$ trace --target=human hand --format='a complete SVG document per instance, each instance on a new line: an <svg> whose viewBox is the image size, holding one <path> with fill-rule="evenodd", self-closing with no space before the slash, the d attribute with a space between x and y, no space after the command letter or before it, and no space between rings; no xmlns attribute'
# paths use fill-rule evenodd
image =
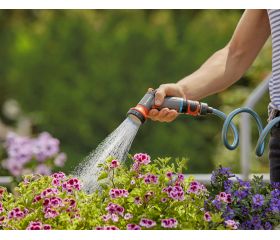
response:
<svg viewBox="0 0 280 240"><path fill-rule="evenodd" d="M179 84L175 84L171 83L172 84L166 84L160 85L160 87L156 90L155 97L155 106L159 106L163 103L164 99L166 96L179 97L186 99L185 95L182 88ZM166 122L170 122L176 119L176 117L180 114L175 110L170 109L166 108L164 108L159 111L160 110L154 109L150 110L148 116L151 120L155 121ZM148 89L151 90L153 89Z"/></svg>

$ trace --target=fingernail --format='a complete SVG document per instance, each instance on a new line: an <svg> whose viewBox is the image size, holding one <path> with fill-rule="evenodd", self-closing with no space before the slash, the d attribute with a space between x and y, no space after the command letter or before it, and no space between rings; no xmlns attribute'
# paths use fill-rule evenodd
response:
<svg viewBox="0 0 280 240"><path fill-rule="evenodd" d="M156 105L160 105L160 101L158 100L156 100L155 103Z"/></svg>

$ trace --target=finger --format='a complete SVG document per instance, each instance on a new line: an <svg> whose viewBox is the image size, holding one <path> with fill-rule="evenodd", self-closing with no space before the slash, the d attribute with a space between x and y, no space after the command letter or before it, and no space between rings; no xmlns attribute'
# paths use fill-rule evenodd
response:
<svg viewBox="0 0 280 240"><path fill-rule="evenodd" d="M157 89L157 90L155 94L155 105L160 106L163 102L164 99L166 95L165 92L165 88L162 87L162 88Z"/></svg>
<svg viewBox="0 0 280 240"><path fill-rule="evenodd" d="M153 118L157 116L159 112L157 109L151 109L148 114L149 119L150 118Z"/></svg>
<svg viewBox="0 0 280 240"><path fill-rule="evenodd" d="M169 112L165 117L165 121L167 122L171 122L175 120L179 114L178 113L176 110L170 110Z"/></svg>
<svg viewBox="0 0 280 240"><path fill-rule="evenodd" d="M170 110L168 108L164 108L160 110L158 115L157 118L161 121L165 121L165 118L168 114Z"/></svg>

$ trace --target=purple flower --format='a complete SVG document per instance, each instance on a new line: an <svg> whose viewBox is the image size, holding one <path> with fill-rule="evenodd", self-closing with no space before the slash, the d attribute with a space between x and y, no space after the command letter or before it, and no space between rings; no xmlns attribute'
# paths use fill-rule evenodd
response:
<svg viewBox="0 0 280 240"><path fill-rule="evenodd" d="M270 222L265 222L264 227L265 230L271 230L272 228L272 226Z"/></svg>
<svg viewBox="0 0 280 240"><path fill-rule="evenodd" d="M248 221L243 222L240 227L240 228L244 230L248 230L252 229L252 226L251 221L247 220Z"/></svg>
<svg viewBox="0 0 280 240"><path fill-rule="evenodd" d="M271 191L271 196L274 198L276 198L280 196L280 190L278 189L273 189L275 190Z"/></svg>
<svg viewBox="0 0 280 240"><path fill-rule="evenodd" d="M260 194L255 194L253 197L253 203L255 207L261 207L264 203L264 196Z"/></svg>
<svg viewBox="0 0 280 240"><path fill-rule="evenodd" d="M233 181L228 179L224 181L224 186L225 192L227 192L231 191L231 189L233 185Z"/></svg>
<svg viewBox="0 0 280 240"><path fill-rule="evenodd" d="M234 196L235 196L239 199L237 200L241 200L247 197L249 193L248 194L248 190L238 190L234 192Z"/></svg>
<svg viewBox="0 0 280 240"><path fill-rule="evenodd" d="M35 172L36 174L45 175L50 175L51 173L51 169L47 166L44 164L40 164L36 167Z"/></svg>
<svg viewBox="0 0 280 240"><path fill-rule="evenodd" d="M162 219L161 222L161 226L165 228L176 228L178 223L178 221L174 218L170 218L168 219Z"/></svg>
<svg viewBox="0 0 280 240"><path fill-rule="evenodd" d="M255 230L260 229L261 229L261 220L259 216L253 216L251 222L252 225Z"/></svg>
<svg viewBox="0 0 280 240"><path fill-rule="evenodd" d="M127 230L141 230L141 227L139 225L135 224L131 223L133 224L127 224Z"/></svg>
<svg viewBox="0 0 280 240"><path fill-rule="evenodd" d="M273 212L278 212L280 209L280 199L276 198L272 198L270 201L270 207Z"/></svg>
<svg viewBox="0 0 280 240"><path fill-rule="evenodd" d="M167 202L167 198L161 198L161 202L163 203Z"/></svg>
<svg viewBox="0 0 280 240"><path fill-rule="evenodd" d="M151 228L155 226L156 224L156 222L150 219L144 218L143 217L140 221L139 225L147 228Z"/></svg>
<svg viewBox="0 0 280 240"><path fill-rule="evenodd" d="M151 162L150 160L150 156L148 154L144 153L138 153L134 155L133 158L135 161L137 163L141 165L146 165L150 163Z"/></svg>
<svg viewBox="0 0 280 240"><path fill-rule="evenodd" d="M64 166L65 162L67 159L67 157L65 153L60 153L55 157L54 162L55 166L62 167Z"/></svg>
<svg viewBox="0 0 280 240"><path fill-rule="evenodd" d="M204 220L208 222L211 221L212 218L209 212L205 212L204 216Z"/></svg>

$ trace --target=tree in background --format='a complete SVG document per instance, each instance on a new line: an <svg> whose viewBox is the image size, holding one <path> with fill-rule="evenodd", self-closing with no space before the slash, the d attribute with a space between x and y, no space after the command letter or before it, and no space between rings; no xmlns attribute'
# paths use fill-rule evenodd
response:
<svg viewBox="0 0 280 240"><path fill-rule="evenodd" d="M162 83L175 82L196 69L215 51L227 43L242 13L238 10L82 10L15 10L11 11L0 11L0 85L0 104L7 98L14 98L19 102L24 110L36 124L36 131L49 131L62 141L62 149L69 157L65 171L70 171L111 132L122 122L128 109L136 104L149 87L156 87ZM147 151L153 156L189 157L189 172L210 172L215 162L217 148L222 145L220 138L222 122L214 117L196 118L182 116L171 124L148 121L140 130L132 146L131 152ZM205 101L217 108L228 106L228 94L244 89L249 92L271 67L266 64L252 69L256 74L249 74L234 87L224 93L209 97ZM239 97L236 102L230 95L232 102L229 107L235 107L241 102ZM267 110L261 107L260 111L264 112Z"/></svg>

